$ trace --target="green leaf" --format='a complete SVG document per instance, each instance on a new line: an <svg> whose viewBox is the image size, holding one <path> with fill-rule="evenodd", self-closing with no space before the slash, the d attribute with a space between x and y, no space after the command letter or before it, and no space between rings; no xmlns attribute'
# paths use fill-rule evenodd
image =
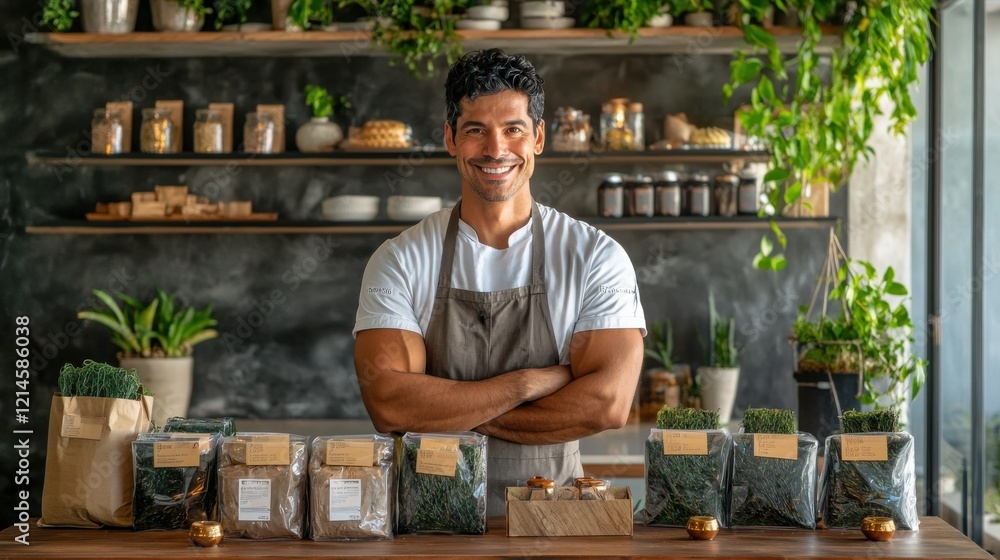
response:
<svg viewBox="0 0 1000 560"><path fill-rule="evenodd" d="M786 189L784 195L784 200L786 204L792 204L800 198L801 194L802 186L801 182L795 182Z"/></svg>
<svg viewBox="0 0 1000 560"><path fill-rule="evenodd" d="M754 256L752 263L753 266L761 270L772 270L771 263L771 259L759 253Z"/></svg>
<svg viewBox="0 0 1000 560"><path fill-rule="evenodd" d="M883 277L883 282L889 283L893 281L894 277L894 270L891 266L889 267L888 267Z"/></svg>
<svg viewBox="0 0 1000 560"><path fill-rule="evenodd" d="M777 254L771 258L771 263L773 270L778 271L784 270L787 265L786 257L782 254Z"/></svg>
<svg viewBox="0 0 1000 560"><path fill-rule="evenodd" d="M787 168L778 167L770 170L766 173L763 179L763 182L767 183L784 181L789 178L791 173Z"/></svg>
<svg viewBox="0 0 1000 560"><path fill-rule="evenodd" d="M777 222L771 219L769 222L770 229L778 240L780 245L783 249L787 249L787 236L783 232Z"/></svg>
<svg viewBox="0 0 1000 560"><path fill-rule="evenodd" d="M760 254L766 257L770 256L773 250L773 243L770 238L765 235L761 237L760 248Z"/></svg>
<svg viewBox="0 0 1000 560"><path fill-rule="evenodd" d="M899 296L904 296L908 295L908 291L905 286L899 283L893 282L886 287L886 292L889 294Z"/></svg>

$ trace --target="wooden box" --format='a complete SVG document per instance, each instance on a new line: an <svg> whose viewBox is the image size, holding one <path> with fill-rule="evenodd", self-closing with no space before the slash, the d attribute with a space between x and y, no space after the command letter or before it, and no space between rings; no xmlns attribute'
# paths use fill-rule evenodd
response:
<svg viewBox="0 0 1000 560"><path fill-rule="evenodd" d="M609 486L608 493L615 499L599 500L571 500L529 501L530 489L523 487L510 487L506 489L506 532L508 537L608 536L631 536L633 532L633 502L630 488L626 486Z"/></svg>
<svg viewBox="0 0 1000 560"><path fill-rule="evenodd" d="M156 185L154 189L157 201L166 203L168 215L170 213L180 212L181 207L185 205L188 197L188 186L166 186Z"/></svg>

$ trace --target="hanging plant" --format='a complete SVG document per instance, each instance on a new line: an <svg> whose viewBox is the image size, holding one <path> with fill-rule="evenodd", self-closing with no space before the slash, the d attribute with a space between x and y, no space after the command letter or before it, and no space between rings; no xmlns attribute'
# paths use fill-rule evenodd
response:
<svg viewBox="0 0 1000 560"><path fill-rule="evenodd" d="M54 30L60 32L65 32L70 30L75 19L80 15L76 8L76 0L46 0L43 7L42 22Z"/></svg>
<svg viewBox="0 0 1000 560"><path fill-rule="evenodd" d="M292 24L302 30L309 29L313 23L321 27L326 26L331 24L333 20L333 6L331 0L294 0L289 7L288 16Z"/></svg>
<svg viewBox="0 0 1000 560"><path fill-rule="evenodd" d="M610 0L603 2L587 2L584 6L582 21L587 27L604 29L608 30L608 35L612 37L612 30L630 34L630 40L637 38L639 29L648 26L653 17L657 16L662 6L667 4L667 0Z"/></svg>
<svg viewBox="0 0 1000 560"><path fill-rule="evenodd" d="M222 28L227 22L234 22L240 25L245 24L248 18L248 13L253 4L253 0L215 0L214 5L216 16L215 26L217 30Z"/></svg>
<svg viewBox="0 0 1000 560"><path fill-rule="evenodd" d="M738 86L751 85L750 104L738 113L747 136L762 139L772 151L769 171L764 178L771 204L779 216L785 208L799 201L805 186L829 183L834 189L846 181L860 158L867 159L874 151L869 142L883 102L891 101L893 108L889 116L892 131L900 135L917 114L908 88L917 81L919 67L928 60L931 47L930 25L933 0L909 0L903 3L886 0L773 0L779 11L798 10L803 32L793 57L785 60L772 33L757 24L743 23L742 28L748 49L737 51L731 65L730 83L724 86L724 97L728 101ZM839 41L830 55L830 77L825 81L821 75L819 49L824 23L839 13L846 13ZM785 263L782 252L788 241L774 220L771 233L764 236L776 239L781 248L777 252L772 240L763 243L753 263L760 269L781 270ZM760 21L771 0L739 0L744 21Z"/></svg>

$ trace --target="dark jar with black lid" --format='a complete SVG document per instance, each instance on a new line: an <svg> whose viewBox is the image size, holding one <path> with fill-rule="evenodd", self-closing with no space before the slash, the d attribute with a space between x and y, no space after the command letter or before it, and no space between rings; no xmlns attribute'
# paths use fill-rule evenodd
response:
<svg viewBox="0 0 1000 560"><path fill-rule="evenodd" d="M626 215L636 217L653 217L655 209L655 192L652 178L648 176L638 176L636 177L629 177L625 182L626 206Z"/></svg>
<svg viewBox="0 0 1000 560"><path fill-rule="evenodd" d="M606 218L618 218L623 216L625 204L625 193L622 175L617 174L610 174L605 177L598 189L598 216Z"/></svg>
<svg viewBox="0 0 1000 560"><path fill-rule="evenodd" d="M682 215L683 205L683 199L681 185L679 179L679 175L673 171L664 171L656 176L654 182L656 215L661 216L676 217Z"/></svg>

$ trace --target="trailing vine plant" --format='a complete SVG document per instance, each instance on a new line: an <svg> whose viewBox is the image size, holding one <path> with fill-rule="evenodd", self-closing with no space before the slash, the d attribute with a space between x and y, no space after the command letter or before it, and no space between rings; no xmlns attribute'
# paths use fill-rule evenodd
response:
<svg viewBox="0 0 1000 560"><path fill-rule="evenodd" d="M739 0L743 17L742 31L749 48L737 51L731 65L730 83L723 87L727 102L739 86L751 85L750 104L738 113L748 137L757 137L769 145L772 152L770 168L764 178L771 205L779 216L784 209L800 200L804 186L827 183L836 188L846 181L860 158L867 159L874 151L869 142L883 102L889 101L893 109L889 117L892 131L900 135L917 114L908 88L918 80L918 68L929 59L932 39L930 33L932 0L856 0ZM749 21L760 21L771 2L780 10L797 9L803 30L794 56L785 60L774 37L768 30ZM772 220L770 233L765 235L753 264L764 270L782 270L786 263L782 252L788 243L778 224ZM830 55L829 80L822 77L819 50L825 22L846 11L839 41Z"/></svg>

